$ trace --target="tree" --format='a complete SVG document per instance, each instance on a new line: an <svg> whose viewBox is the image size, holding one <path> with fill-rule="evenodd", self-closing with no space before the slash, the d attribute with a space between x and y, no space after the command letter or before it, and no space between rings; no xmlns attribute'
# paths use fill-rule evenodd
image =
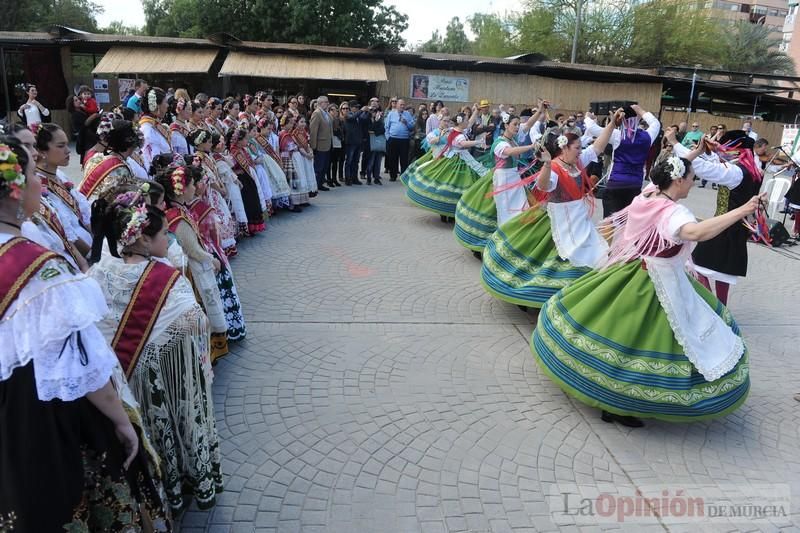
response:
<svg viewBox="0 0 800 533"><path fill-rule="evenodd" d="M447 24L445 36L442 41L442 52L450 54L467 54L470 50L470 42L465 32L464 26L458 17L453 17Z"/></svg>
<svg viewBox="0 0 800 533"><path fill-rule="evenodd" d="M500 19L499 15L476 13L467 19L471 30L476 36L471 47L474 54L483 56L504 57L514 54L517 49L512 34L514 28L513 21Z"/></svg>
<svg viewBox="0 0 800 533"><path fill-rule="evenodd" d="M517 43L518 53L539 53L553 60L569 60L571 41L567 40L564 35L556 32L555 27L556 13L540 7L526 11L516 19Z"/></svg>
<svg viewBox="0 0 800 533"><path fill-rule="evenodd" d="M730 31L724 33L724 42L725 46L720 64L723 69L728 70L749 73L763 73L789 75L795 75L795 65L791 57L778 49L782 39L772 36L772 31L769 27L759 24L753 24L748 21L736 21Z"/></svg>
<svg viewBox="0 0 800 533"><path fill-rule="evenodd" d="M421 44L417 50L424 52L443 53L443 40L438 30L434 30L429 40Z"/></svg>
<svg viewBox="0 0 800 533"><path fill-rule="evenodd" d="M628 62L637 66L652 67L664 65L700 65L710 67L718 66L724 40L720 22L710 10L706 9L704 0L660 0L641 4L635 7L632 14L633 23L632 42L625 56Z"/></svg>
<svg viewBox="0 0 800 533"><path fill-rule="evenodd" d="M144 29L134 26L128 26L122 21L112 21L109 25L100 30L101 33L119 35L144 35Z"/></svg>
<svg viewBox="0 0 800 533"><path fill-rule="evenodd" d="M3 15L0 25L0 31L38 31L49 25L56 24L67 26L86 31L96 31L97 27L96 15L103 13L102 7L91 0L27 0L21 1L4 2Z"/></svg>
<svg viewBox="0 0 800 533"><path fill-rule="evenodd" d="M407 16L377 0L142 0L146 18L145 30L149 35L203 37L213 33L227 32L243 40L302 43L357 47L373 46L399 48L406 43L401 36L407 27Z"/></svg>

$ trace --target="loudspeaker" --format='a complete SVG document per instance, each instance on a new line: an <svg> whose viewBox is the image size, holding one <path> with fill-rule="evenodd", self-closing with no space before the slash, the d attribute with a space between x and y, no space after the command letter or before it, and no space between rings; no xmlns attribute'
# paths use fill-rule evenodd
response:
<svg viewBox="0 0 800 533"><path fill-rule="evenodd" d="M772 219L768 219L767 224L769 228L769 232L771 243L773 247L779 247L787 243L791 240L791 236L781 221Z"/></svg>
<svg viewBox="0 0 800 533"><path fill-rule="evenodd" d="M621 107L625 108L626 114L626 118L631 118L637 115L630 107L632 105L638 103L634 101L603 101L601 102L590 102L590 110L598 117L602 117L610 114L617 109Z"/></svg>

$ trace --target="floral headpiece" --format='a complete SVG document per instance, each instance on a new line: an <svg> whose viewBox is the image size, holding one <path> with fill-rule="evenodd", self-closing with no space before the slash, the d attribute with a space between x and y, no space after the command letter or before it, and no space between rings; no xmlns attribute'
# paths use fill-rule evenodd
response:
<svg viewBox="0 0 800 533"><path fill-rule="evenodd" d="M132 246L142 235L143 231L149 224L147 206L145 203L141 203L136 207L130 209L131 217L117 242L124 247Z"/></svg>
<svg viewBox="0 0 800 533"><path fill-rule="evenodd" d="M211 138L211 134L204 130L201 130L197 135L193 143L196 147L210 140Z"/></svg>
<svg viewBox="0 0 800 533"><path fill-rule="evenodd" d="M96 133L101 139L105 139L108 135L113 129L113 125L112 121L117 117L113 113L103 114L97 128Z"/></svg>
<svg viewBox="0 0 800 533"><path fill-rule="evenodd" d="M559 135L556 141L558 148L561 149L565 148L569 143L568 139L565 135L561 134L563 135Z"/></svg>
<svg viewBox="0 0 800 533"><path fill-rule="evenodd" d="M186 170L184 166L179 166L173 170L170 178L172 183L174 192L177 197L183 194L186 183Z"/></svg>
<svg viewBox="0 0 800 533"><path fill-rule="evenodd" d="M686 169L684 164L680 158L676 156L672 156L667 159L667 161L671 168L670 173L671 180L683 178L686 172Z"/></svg>
<svg viewBox="0 0 800 533"><path fill-rule="evenodd" d="M158 106L157 99L157 93L155 89L156 88L152 88L148 91L147 96L148 108L150 112L155 112Z"/></svg>
<svg viewBox="0 0 800 533"><path fill-rule="evenodd" d="M21 194L26 184L26 178L23 169L19 163L17 155L12 151L8 145L0 144L0 184L7 186L11 189L10 195L12 199L17 200L21 199Z"/></svg>
<svg viewBox="0 0 800 533"><path fill-rule="evenodd" d="M501 119L503 123L504 124L508 124L510 120L511 116L510 114L506 112L502 112L501 115Z"/></svg>

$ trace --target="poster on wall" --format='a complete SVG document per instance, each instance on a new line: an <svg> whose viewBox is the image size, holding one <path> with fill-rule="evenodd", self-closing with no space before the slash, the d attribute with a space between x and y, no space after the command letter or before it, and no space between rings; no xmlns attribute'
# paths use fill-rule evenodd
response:
<svg viewBox="0 0 800 533"><path fill-rule="evenodd" d="M127 78L118 78L118 87L119 101L122 102L127 95L129 91L134 89L135 80Z"/></svg>
<svg viewBox="0 0 800 533"><path fill-rule="evenodd" d="M109 83L107 79L94 79L93 82L94 90L97 91L108 91L109 89Z"/></svg>
<svg viewBox="0 0 800 533"><path fill-rule="evenodd" d="M412 74L411 78L410 97L415 99L436 100L441 100L447 102L464 102L469 101L469 80L465 78L443 76Z"/></svg>

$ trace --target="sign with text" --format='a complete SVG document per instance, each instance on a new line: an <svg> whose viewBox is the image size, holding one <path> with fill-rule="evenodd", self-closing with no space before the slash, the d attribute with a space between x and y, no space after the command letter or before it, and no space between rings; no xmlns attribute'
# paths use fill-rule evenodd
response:
<svg viewBox="0 0 800 533"><path fill-rule="evenodd" d="M465 102L469 101L469 79L465 78L429 75L412 74L411 78L410 97L415 99L436 100L441 100L447 102Z"/></svg>

